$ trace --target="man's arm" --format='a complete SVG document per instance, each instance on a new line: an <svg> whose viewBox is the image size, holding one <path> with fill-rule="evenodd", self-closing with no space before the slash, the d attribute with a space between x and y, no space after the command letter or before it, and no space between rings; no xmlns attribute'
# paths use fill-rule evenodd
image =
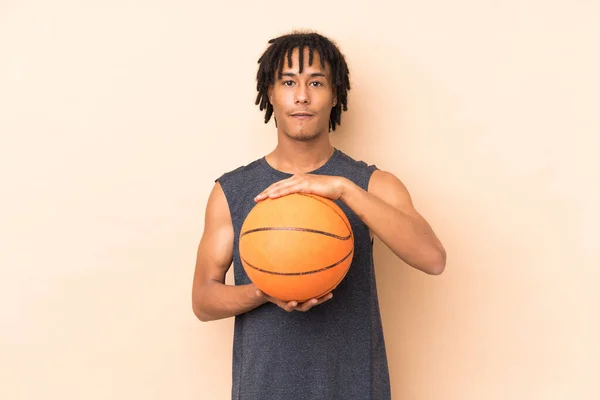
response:
<svg viewBox="0 0 600 400"><path fill-rule="evenodd" d="M272 184L256 197L254 201L261 201L267 198L275 198L298 192L317 194L334 200L339 199L348 205L370 229L376 235L401 259L411 266L429 274L436 275L441 274L445 268L446 252L428 223L415 209L407 189L397 177L387 172L377 170L372 173L367 192L345 177L308 174L298 174Z"/></svg>
<svg viewBox="0 0 600 400"><path fill-rule="evenodd" d="M340 199L346 203L380 240L393 251L395 255L413 267L429 274L436 275L441 274L445 268L446 258L446 251L429 224L414 207L409 192L401 181L392 174L381 170L375 170L369 183L368 191L363 190L352 182L347 180L343 181Z"/></svg>
<svg viewBox="0 0 600 400"><path fill-rule="evenodd" d="M217 182L210 195L206 209L204 231L198 247L192 290L192 307L195 314L201 321L210 321L234 316L251 310L265 303L266 299L256 291L254 284L235 286L225 284L225 276L232 263L234 234L231 218L227 202L221 186Z"/></svg>
<svg viewBox="0 0 600 400"><path fill-rule="evenodd" d="M331 299L332 293L318 299L312 299L303 303L295 301L285 302L271 297L259 290L254 284L242 285L225 285L225 276L232 263L233 253L234 232L227 202L221 186L217 183L210 194L206 210L204 231L198 249L192 291L192 307L195 314L201 321L208 321L226 318L247 312L267 302L273 303L287 312L297 311L306 312L313 307Z"/></svg>

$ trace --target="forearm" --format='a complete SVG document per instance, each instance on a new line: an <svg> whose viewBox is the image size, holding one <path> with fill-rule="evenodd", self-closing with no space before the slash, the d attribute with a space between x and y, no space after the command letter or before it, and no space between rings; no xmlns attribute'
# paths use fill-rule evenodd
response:
<svg viewBox="0 0 600 400"><path fill-rule="evenodd" d="M445 252L442 245L427 222L422 217L410 215L392 206L376 196L362 189L347 179L343 185L341 200L353 210L357 215L384 244L392 250L394 254L410 265L424 272L431 274L440 274L445 264Z"/></svg>
<svg viewBox="0 0 600 400"><path fill-rule="evenodd" d="M244 285L228 285L213 280L205 283L197 289L197 293L193 297L193 310L196 316L202 321L211 321L230 317L247 312L265 303L266 299L256 293L256 287L254 284Z"/></svg>

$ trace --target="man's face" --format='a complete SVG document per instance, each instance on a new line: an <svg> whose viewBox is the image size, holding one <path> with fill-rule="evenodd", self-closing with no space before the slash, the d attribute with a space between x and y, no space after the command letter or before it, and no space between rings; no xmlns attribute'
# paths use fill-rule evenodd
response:
<svg viewBox="0 0 600 400"><path fill-rule="evenodd" d="M331 75L331 70L329 64L325 62L325 68L321 67L319 52L313 51L313 64L308 66L309 50L305 47L304 52L303 70L299 75L299 49L294 49L292 53L292 68L287 65L287 54L284 58L282 76L279 80L276 71L275 82L269 89L269 99L272 104L279 131L294 140L307 141L328 133L331 108L336 105L337 100L334 96Z"/></svg>

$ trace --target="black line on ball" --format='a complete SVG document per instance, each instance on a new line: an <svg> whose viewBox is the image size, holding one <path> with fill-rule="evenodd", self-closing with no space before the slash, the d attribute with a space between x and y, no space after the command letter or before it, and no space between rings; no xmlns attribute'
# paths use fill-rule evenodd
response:
<svg viewBox="0 0 600 400"><path fill-rule="evenodd" d="M259 228L253 229L243 232L240 236L240 238L251 233L254 233L264 231L297 231L318 234L335 238L336 239L345 241L350 239L353 236L350 234L346 236L341 236L331 233L323 231L306 228L294 227L263 227Z"/></svg>
<svg viewBox="0 0 600 400"><path fill-rule="evenodd" d="M345 215L343 216L338 213L338 211L329 204L318 197L309 193L296 193L303 196L312 198L312 199L320 202L328 207L338 215L341 219L344 224L347 228L349 232L353 232L350 226L346 223L346 219L347 217Z"/></svg>
<svg viewBox="0 0 600 400"><path fill-rule="evenodd" d="M327 270L339 265L349 257L353 252L353 248L347 255L340 260L333 264L319 269L309 271L299 272L280 272L265 270L255 266L246 261L244 258L240 257L242 261L250 267L260 272L275 275L293 276L306 275L317 273Z"/></svg>

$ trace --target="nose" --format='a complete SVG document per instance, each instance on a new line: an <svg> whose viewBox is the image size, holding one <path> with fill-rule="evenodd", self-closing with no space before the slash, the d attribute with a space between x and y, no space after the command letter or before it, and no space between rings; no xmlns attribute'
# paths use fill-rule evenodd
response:
<svg viewBox="0 0 600 400"><path fill-rule="evenodd" d="M308 92L304 85L297 85L297 88L295 92L295 103L298 104L309 104L310 100Z"/></svg>

